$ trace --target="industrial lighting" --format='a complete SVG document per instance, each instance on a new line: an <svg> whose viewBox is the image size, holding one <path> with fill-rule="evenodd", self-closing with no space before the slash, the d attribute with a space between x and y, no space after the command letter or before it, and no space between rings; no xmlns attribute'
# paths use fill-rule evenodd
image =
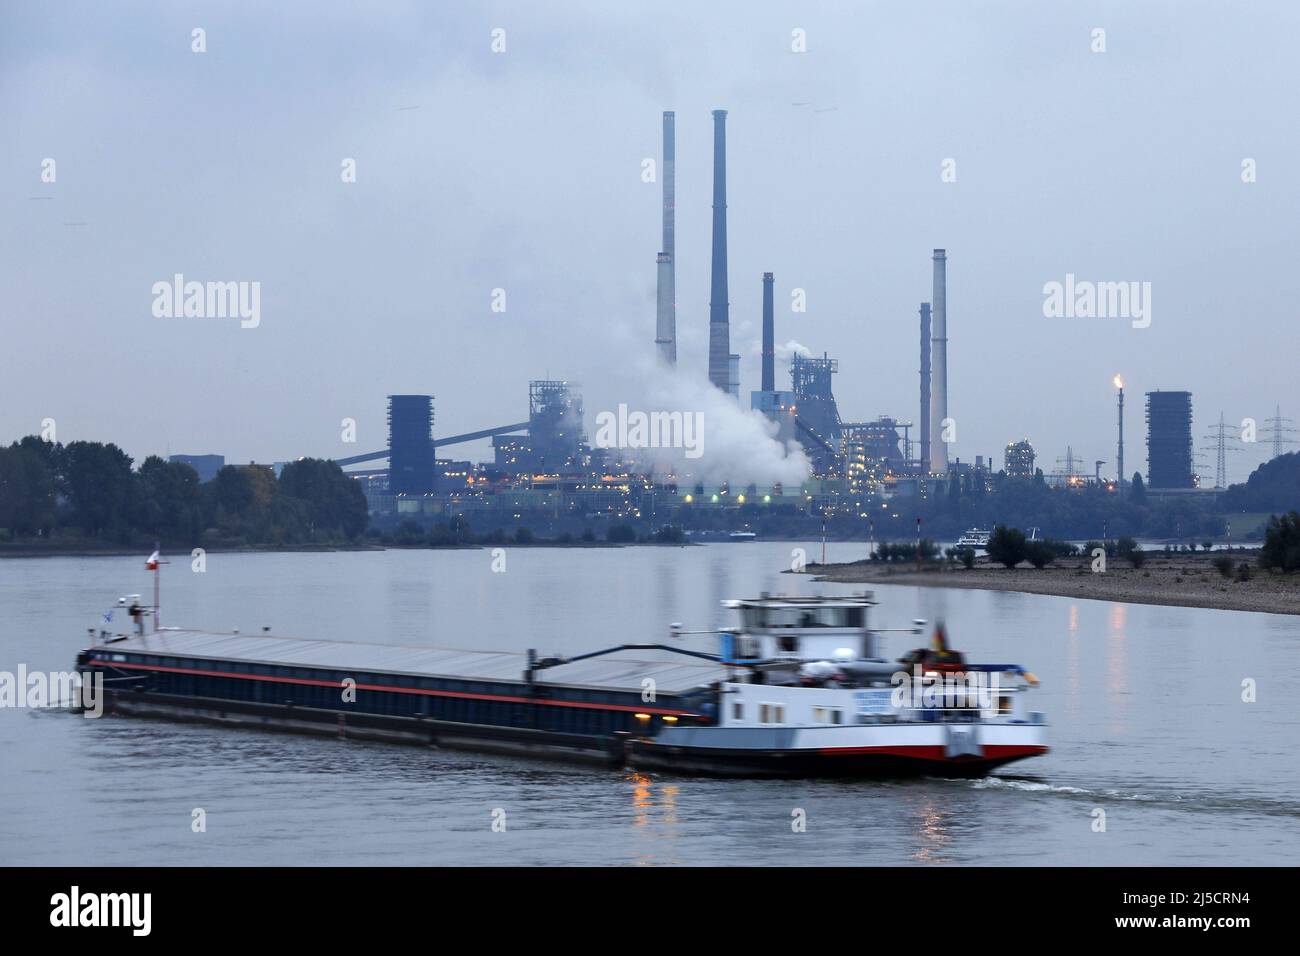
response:
<svg viewBox="0 0 1300 956"><path fill-rule="evenodd" d="M675 723L678 721L678 717L669 715L665 715L661 718L664 723Z"/></svg>
<svg viewBox="0 0 1300 956"><path fill-rule="evenodd" d="M636 713L635 716L638 720L644 721L648 721L651 719L651 715L643 713Z"/></svg>

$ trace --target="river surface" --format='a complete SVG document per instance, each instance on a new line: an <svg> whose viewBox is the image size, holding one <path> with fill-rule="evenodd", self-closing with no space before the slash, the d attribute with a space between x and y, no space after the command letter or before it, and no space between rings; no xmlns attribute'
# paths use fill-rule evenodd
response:
<svg viewBox="0 0 1300 956"><path fill-rule="evenodd" d="M652 775L534 760L116 717L90 720L63 711L0 707L0 864L828 864L873 865L944 864L1290 865L1300 849L1300 755L1295 694L1300 687L1300 618L1282 615L1121 604L989 591L876 586L875 626L906 627L914 617L946 620L951 642L977 660L1023 663L1041 679L1032 707L1047 712L1052 752L975 781L743 781ZM566 549L507 547L505 572L493 572L490 550L208 555L205 574L180 557L163 571L163 624L384 643L573 652L626 642L663 641L673 620L695 629L731 623L719 600L772 593L840 593L856 590L779 572L791 565L790 543L752 542L682 548ZM70 671L87 633L122 593L152 593L142 558L0 559L0 671ZM892 633L885 644L892 657L923 639ZM829 560L858 558L862 545L831 544ZM1255 703L1243 702L1243 680L1255 682ZM194 810L202 808L207 831L193 833ZM804 833L791 828L797 810L807 818Z"/></svg>

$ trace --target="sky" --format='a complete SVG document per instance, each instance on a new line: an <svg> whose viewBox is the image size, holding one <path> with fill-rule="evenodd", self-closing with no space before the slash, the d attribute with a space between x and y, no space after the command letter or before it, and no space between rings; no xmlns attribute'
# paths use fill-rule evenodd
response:
<svg viewBox="0 0 1300 956"><path fill-rule="evenodd" d="M741 396L757 386L762 272L776 274L776 338L839 359L835 390L843 419L918 418L918 303L930 299L932 249L948 250L949 411L957 427L950 457L1001 456L1008 441L1029 437L1047 471L1067 452L1114 471L1115 373L1127 380L1126 471L1146 470L1141 393L1157 387L1192 391L1198 451L1215 423L1300 415L1295 275L1300 146L1295 97L1300 4L1180 2L588 3L3 3L0 18L0 442L37 432L52 418L58 439L115 441L131 455L220 453L233 462L340 456L383 448L388 393L433 393L439 436L525 419L529 378L562 378L581 385L590 433L597 412L652 395L656 257L660 241L660 184L643 182L643 159L659 157L662 110L677 111L677 346L683 375L706 376L713 109L727 109L731 348L742 355ZM260 282L260 320L155 316L153 285L181 273L187 280ZM1150 326L1120 318L1044 316L1045 283L1085 280L1150 283ZM1229 478L1239 481L1268 454L1264 441L1229 456ZM343 442L342 419L356 420L356 444ZM486 441L455 452L487 459ZM493 312L493 289L505 289L505 312ZM792 311L793 290L804 290L806 312Z"/></svg>

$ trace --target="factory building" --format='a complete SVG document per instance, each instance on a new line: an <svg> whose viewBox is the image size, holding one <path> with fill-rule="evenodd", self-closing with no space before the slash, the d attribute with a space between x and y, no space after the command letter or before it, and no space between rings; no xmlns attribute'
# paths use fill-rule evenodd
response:
<svg viewBox="0 0 1300 956"><path fill-rule="evenodd" d="M1192 445L1192 412L1191 393L1186 391L1156 391L1147 393L1146 412L1148 459L1148 487L1155 489L1185 489L1195 487Z"/></svg>
<svg viewBox="0 0 1300 956"><path fill-rule="evenodd" d="M902 448L904 440L902 432L909 426L887 416L882 416L874 421L862 423L847 423L840 426L844 443L852 441L862 448L863 452L868 458L886 463L893 469L901 469L907 463Z"/></svg>
<svg viewBox="0 0 1300 956"><path fill-rule="evenodd" d="M798 436L812 464L814 476L825 476L843 474L839 452L842 424L832 388L832 375L838 371L838 361L830 358L824 353L822 358L809 358L796 354L791 363L792 391L794 395Z"/></svg>
<svg viewBox="0 0 1300 956"><path fill-rule="evenodd" d="M197 455L178 454L169 456L169 461L187 464L193 468L198 475L200 483L206 482L215 478L216 474L225 464L224 456L215 454Z"/></svg>
<svg viewBox="0 0 1300 956"><path fill-rule="evenodd" d="M494 436L495 467L511 475L571 475L586 469L587 448L583 422L582 399L566 381L536 380L530 382L528 435L524 436Z"/></svg>
<svg viewBox="0 0 1300 956"><path fill-rule="evenodd" d="M1005 451L1005 473L1008 478L1030 479L1035 476L1035 451L1028 439L1007 444Z"/></svg>
<svg viewBox="0 0 1300 956"><path fill-rule="evenodd" d="M432 395L390 395L388 410L389 448L389 486L392 494L398 496L417 496L434 494L435 452L432 433L434 417Z"/></svg>
<svg viewBox="0 0 1300 956"><path fill-rule="evenodd" d="M783 443L788 444L797 440L796 410L796 395L789 391L753 391L751 395L751 408L760 412L777 424L777 431L774 437Z"/></svg>

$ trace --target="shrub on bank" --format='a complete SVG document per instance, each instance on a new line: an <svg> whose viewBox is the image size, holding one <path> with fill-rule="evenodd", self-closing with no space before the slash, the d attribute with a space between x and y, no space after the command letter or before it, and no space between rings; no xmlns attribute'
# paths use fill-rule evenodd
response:
<svg viewBox="0 0 1300 956"><path fill-rule="evenodd" d="M1035 568L1040 570L1055 560L1057 556L1056 551L1043 541L1026 542L1025 551L1025 558Z"/></svg>
<svg viewBox="0 0 1300 956"><path fill-rule="evenodd" d="M1292 511L1280 517L1276 515L1270 517L1265 532L1265 539L1259 555L1259 566L1264 569L1275 569L1287 572L1300 570L1300 512Z"/></svg>
<svg viewBox="0 0 1300 956"><path fill-rule="evenodd" d="M1020 530L1002 525L997 525L985 549L990 559L1012 569L1027 557L1025 535Z"/></svg>

